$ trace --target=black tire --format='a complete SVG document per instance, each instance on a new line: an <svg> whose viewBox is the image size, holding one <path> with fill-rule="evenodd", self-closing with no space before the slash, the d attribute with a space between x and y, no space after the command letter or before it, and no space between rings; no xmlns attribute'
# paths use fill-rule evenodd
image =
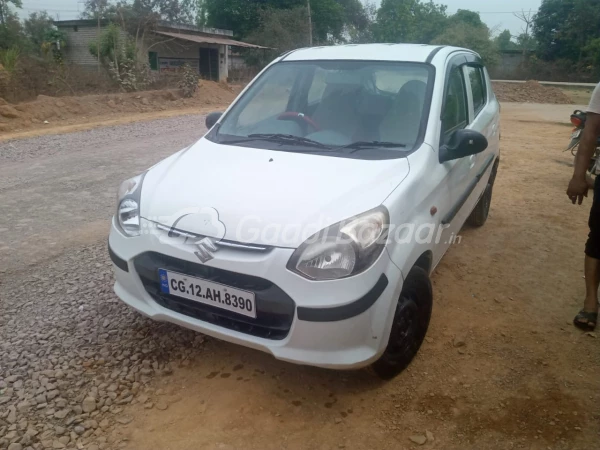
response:
<svg viewBox="0 0 600 450"><path fill-rule="evenodd" d="M482 227L486 222L488 217L492 199L493 189L497 168L497 164L494 166L485 190L474 209L467 220L468 224L474 227Z"/></svg>
<svg viewBox="0 0 600 450"><path fill-rule="evenodd" d="M390 380L406 369L418 352L426 335L430 320L433 300L431 282L427 272L419 267L413 267L406 278L396 309L387 347L382 356L372 364L371 369L376 375L385 380Z"/></svg>
<svg viewBox="0 0 600 450"><path fill-rule="evenodd" d="M479 227L483 226L486 222L489 215L489 211L491 203L492 197L493 185L488 183L485 190L483 194L479 200L476 206L467 220L468 224L474 227Z"/></svg>

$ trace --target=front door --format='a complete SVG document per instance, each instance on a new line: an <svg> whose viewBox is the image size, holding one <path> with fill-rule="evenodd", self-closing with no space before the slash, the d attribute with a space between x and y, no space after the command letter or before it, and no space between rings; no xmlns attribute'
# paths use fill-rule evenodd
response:
<svg viewBox="0 0 600 450"><path fill-rule="evenodd" d="M206 48L199 48L200 68L200 74L201 78L215 81L219 81L219 62L218 49Z"/></svg>
<svg viewBox="0 0 600 450"><path fill-rule="evenodd" d="M464 221L458 216L464 203L465 192L469 189L469 185L472 167L472 161L469 157L443 162L441 166L444 173L440 191L443 200L440 207L441 221L443 228L442 238L436 248L436 254L434 254L434 264L437 264L443 255L453 242L454 237L458 235ZM469 122L469 105L463 69L459 64L451 61L447 68L448 74L445 85L440 140L440 147L449 142L454 132L467 127Z"/></svg>

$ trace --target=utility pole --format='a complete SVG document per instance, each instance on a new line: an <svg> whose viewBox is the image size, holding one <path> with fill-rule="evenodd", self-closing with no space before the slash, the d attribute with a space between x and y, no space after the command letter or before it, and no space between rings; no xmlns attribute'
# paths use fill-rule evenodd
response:
<svg viewBox="0 0 600 450"><path fill-rule="evenodd" d="M307 0L308 16L309 39L309 46L312 47L313 45L313 37L312 22L311 7L310 0Z"/></svg>

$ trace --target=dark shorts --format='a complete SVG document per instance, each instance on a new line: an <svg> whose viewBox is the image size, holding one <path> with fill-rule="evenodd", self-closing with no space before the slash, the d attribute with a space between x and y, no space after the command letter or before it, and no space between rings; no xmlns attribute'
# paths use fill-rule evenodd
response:
<svg viewBox="0 0 600 450"><path fill-rule="evenodd" d="M592 258L600 260L600 175L596 177L592 207L590 212L589 225L590 231L586 245L585 252L586 255Z"/></svg>

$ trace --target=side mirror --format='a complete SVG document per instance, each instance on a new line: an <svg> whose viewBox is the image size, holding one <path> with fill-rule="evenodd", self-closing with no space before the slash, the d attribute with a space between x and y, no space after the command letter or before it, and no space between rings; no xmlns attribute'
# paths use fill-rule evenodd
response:
<svg viewBox="0 0 600 450"><path fill-rule="evenodd" d="M439 152L439 159L441 163L452 160L454 160L473 155L483 152L488 146L487 138L482 134L474 130L466 129L461 129L455 131L451 136L448 143L440 147Z"/></svg>
<svg viewBox="0 0 600 450"><path fill-rule="evenodd" d="M211 129L220 118L221 117L223 113L221 112L212 112L206 116L205 122L207 129Z"/></svg>

